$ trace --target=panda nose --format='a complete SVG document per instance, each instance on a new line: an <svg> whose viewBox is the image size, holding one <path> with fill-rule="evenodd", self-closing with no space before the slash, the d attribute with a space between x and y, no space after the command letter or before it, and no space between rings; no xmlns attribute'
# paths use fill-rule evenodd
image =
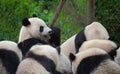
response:
<svg viewBox="0 0 120 74"><path fill-rule="evenodd" d="M54 32L52 31L47 32L50 34L51 34Z"/></svg>

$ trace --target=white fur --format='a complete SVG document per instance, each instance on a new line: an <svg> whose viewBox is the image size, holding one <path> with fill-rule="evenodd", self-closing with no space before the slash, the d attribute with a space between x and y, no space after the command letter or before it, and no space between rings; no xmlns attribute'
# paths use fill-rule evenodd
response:
<svg viewBox="0 0 120 74"><path fill-rule="evenodd" d="M58 65L58 57L59 57L57 53L58 53L55 48L51 47L53 46L45 45L35 45L29 50L35 53L34 54L40 55L44 55L55 62L56 65Z"/></svg>
<svg viewBox="0 0 120 74"><path fill-rule="evenodd" d="M90 74L120 74L120 66L113 61L112 62L109 58L108 60L102 61L102 63L95 69L97 70L95 70Z"/></svg>
<svg viewBox="0 0 120 74"><path fill-rule="evenodd" d="M115 44L113 41L107 40L103 40L95 39L93 40L85 41L81 46L79 49L79 51L81 51L85 50L89 48L94 48L94 47L103 49L104 50L107 52L109 52L115 49L116 48L117 48L116 42Z"/></svg>
<svg viewBox="0 0 120 74"><path fill-rule="evenodd" d="M65 56L62 52L59 57L59 68L56 70L58 71L62 73L62 74L66 73L71 74L72 72L72 66L70 61L67 56Z"/></svg>
<svg viewBox="0 0 120 74"><path fill-rule="evenodd" d="M98 48L89 48L91 49L80 52L76 54L76 59L72 62L72 66L73 74L75 74L77 68L80 62L85 58L89 56L97 55L104 54L108 54L106 52Z"/></svg>
<svg viewBox="0 0 120 74"><path fill-rule="evenodd" d="M23 60L18 67L16 74L50 74L45 68L36 61L32 59L28 58L24 60Z"/></svg>
<svg viewBox="0 0 120 74"><path fill-rule="evenodd" d="M30 58L27 58L23 60L18 67L16 74L50 74L44 67L34 60ZM35 45L29 50L31 51L35 54L40 55L44 55L50 59L53 60L56 66L57 69L59 67L58 63L59 65L58 53L55 48L52 47L48 45Z"/></svg>
<svg viewBox="0 0 120 74"><path fill-rule="evenodd" d="M15 42L4 40L6 41L0 41L0 49L10 50L11 51L15 52L18 56L21 61L22 59L22 53Z"/></svg>
<svg viewBox="0 0 120 74"><path fill-rule="evenodd" d="M93 72L89 74L119 74L120 72L120 66L117 65L119 64L117 64L113 61L111 59L107 59L107 60L102 61L99 66L95 69L93 70L95 71L91 71ZM90 48L87 50L85 50L76 54L76 56L75 54L76 58L72 63L73 74L76 74L76 70L80 62L84 59L91 56L100 55L106 54L108 53L103 50L98 48Z"/></svg>
<svg viewBox="0 0 120 74"><path fill-rule="evenodd" d="M87 40L98 39L108 39L109 37L109 35L107 31L101 24L97 22L93 22L93 23L85 27L85 31L84 29L86 40L89 41ZM60 47L61 47L61 51L67 56L69 56L70 52L71 53L75 54L76 53L75 42L75 38L77 34L75 34L75 35L71 37L63 43ZM81 38L80 37L80 39L81 39Z"/></svg>
<svg viewBox="0 0 120 74"><path fill-rule="evenodd" d="M97 22L94 22L89 25L85 27L85 35L87 40L96 39L108 39L109 37L109 35L107 31L101 23Z"/></svg>
<svg viewBox="0 0 120 74"><path fill-rule="evenodd" d="M42 19L35 17L33 18L29 18L29 22L32 23L26 27L27 26L22 26L21 31L20 29L19 41L17 42L21 42L25 40L26 39L33 38L31 37L37 38L42 40L46 40L45 41L49 39L50 37L48 32L52 30L45 24L45 23ZM41 26L45 27L44 28L43 32L42 33L39 31L40 27ZM43 36L46 35L46 37Z"/></svg>
<svg viewBox="0 0 120 74"><path fill-rule="evenodd" d="M120 47L117 51L117 56L115 58L115 62L119 64L120 66Z"/></svg>
<svg viewBox="0 0 120 74"><path fill-rule="evenodd" d="M76 53L75 47L75 43L74 43L76 35L73 36L67 40L60 46L61 48L61 52L63 52L68 58L69 56L69 54L72 53Z"/></svg>

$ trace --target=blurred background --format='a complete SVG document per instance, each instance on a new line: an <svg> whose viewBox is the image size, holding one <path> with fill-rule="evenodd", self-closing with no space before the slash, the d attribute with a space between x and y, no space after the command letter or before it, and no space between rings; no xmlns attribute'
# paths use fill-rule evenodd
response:
<svg viewBox="0 0 120 74"><path fill-rule="evenodd" d="M66 40L73 35L77 33L87 25L94 21L97 21L104 25L104 26L108 31L113 40L120 44L120 0L65 0L64 6L63 7L56 22L55 21L54 26L56 26L60 28L62 30L61 35L61 43L62 43ZM58 6L61 1L62 0L0 0L0 39L5 38L3 39L11 40L16 42L18 41L19 33L21 26L22 26L21 21L23 18L28 17L28 18L32 16L32 14L37 14L37 16L44 20L48 26L52 20Z"/></svg>

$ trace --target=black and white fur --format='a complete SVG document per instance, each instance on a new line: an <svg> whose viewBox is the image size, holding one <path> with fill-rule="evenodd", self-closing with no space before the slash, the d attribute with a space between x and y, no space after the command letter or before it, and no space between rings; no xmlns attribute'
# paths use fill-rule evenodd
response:
<svg viewBox="0 0 120 74"><path fill-rule="evenodd" d="M48 45L34 45L27 54L26 58L21 62L17 70L16 74L57 74L55 73L57 68L58 68L59 64L58 65L59 61L59 57L60 51L59 49L57 50L54 48Z"/></svg>
<svg viewBox="0 0 120 74"><path fill-rule="evenodd" d="M22 54L19 48L18 48L16 43L11 41L5 40L4 41L0 41L0 74L15 74L17 68L19 64L22 59Z"/></svg>
<svg viewBox="0 0 120 74"><path fill-rule="evenodd" d="M51 35L52 31L46 24L43 20L37 17L33 17L29 18L24 18L22 21L22 25L23 25L20 31L19 39L18 43L22 42L27 39L31 38L35 38L46 41L47 42L48 42L50 38L50 33Z"/></svg>
<svg viewBox="0 0 120 74"><path fill-rule="evenodd" d="M74 53L74 54L78 52L80 47L84 41L86 41L94 39L109 39L109 35L107 31L104 27L105 26L101 26L103 25L97 22L94 22L84 28L82 31L77 34L76 34L64 42L61 46L61 51L67 56L69 56L70 53Z"/></svg>
<svg viewBox="0 0 120 74"><path fill-rule="evenodd" d="M114 59L114 58L117 54L117 49L120 47L114 42L109 40L105 40L95 39L93 40L85 41L81 46L79 49L79 53L80 52L84 50L86 50L90 48L96 48L94 47L99 48L100 48L106 51L111 57L111 59L115 60Z"/></svg>
<svg viewBox="0 0 120 74"><path fill-rule="evenodd" d="M33 38L29 38L31 39L24 40L22 43L18 44L19 48L23 49L22 50L23 56L25 56L28 51L29 53L29 51L31 47L37 45L35 44L43 45L47 45L47 43L41 40ZM64 72L71 73L72 73L71 64L69 58L66 56L61 52L59 56L59 66L60 64L58 71L56 71L62 74L66 73Z"/></svg>
<svg viewBox="0 0 120 74"><path fill-rule="evenodd" d="M29 51L31 47L37 44L45 45L48 44L48 43L42 40L34 38L31 38L27 39L22 42L18 43L18 46L21 50L24 57L28 51Z"/></svg>
<svg viewBox="0 0 120 74"><path fill-rule="evenodd" d="M120 47L117 51L117 54L115 58L115 62L119 64L120 66Z"/></svg>
<svg viewBox="0 0 120 74"><path fill-rule="evenodd" d="M71 61L72 59L72 66L73 74L119 74L120 72L120 66L110 59L109 55L104 50L97 48L90 48L90 49L80 52L75 55L71 53L70 56Z"/></svg>

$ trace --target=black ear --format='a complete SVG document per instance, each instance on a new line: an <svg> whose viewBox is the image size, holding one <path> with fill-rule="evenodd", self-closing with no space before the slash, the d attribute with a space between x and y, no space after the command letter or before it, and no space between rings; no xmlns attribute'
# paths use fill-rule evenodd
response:
<svg viewBox="0 0 120 74"><path fill-rule="evenodd" d="M69 57L71 61L74 61L76 58L76 56L72 53L70 53Z"/></svg>
<svg viewBox="0 0 120 74"><path fill-rule="evenodd" d="M0 41L4 41L6 39L2 38L1 37Z"/></svg>
<svg viewBox="0 0 120 74"><path fill-rule="evenodd" d="M56 47L56 48L58 52L59 55L61 51L61 48L60 47Z"/></svg>
<svg viewBox="0 0 120 74"><path fill-rule="evenodd" d="M21 43L17 43L19 44L17 45L19 49L20 49L24 48L22 46L22 42L19 42Z"/></svg>
<svg viewBox="0 0 120 74"><path fill-rule="evenodd" d="M28 19L29 18L24 18L22 21L22 25L26 26L30 25L30 23Z"/></svg>
<svg viewBox="0 0 120 74"><path fill-rule="evenodd" d="M37 15L35 14L33 14L32 17L37 17Z"/></svg>

